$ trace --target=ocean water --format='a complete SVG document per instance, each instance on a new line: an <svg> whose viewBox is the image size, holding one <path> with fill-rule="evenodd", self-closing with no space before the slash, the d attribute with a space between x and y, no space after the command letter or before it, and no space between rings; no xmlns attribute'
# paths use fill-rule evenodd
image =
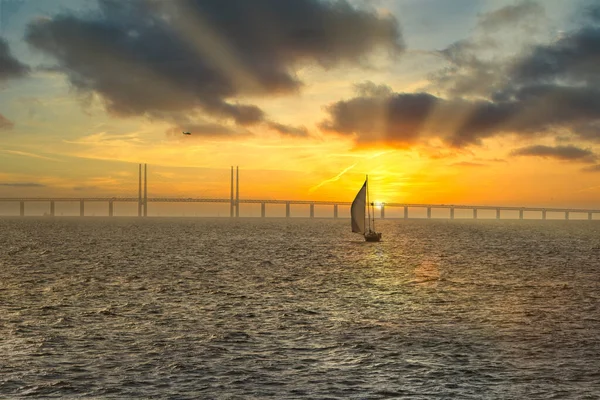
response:
<svg viewBox="0 0 600 400"><path fill-rule="evenodd" d="M0 398L299 399L433 399L600 399L600 221L502 221L384 220L378 225L385 241L368 244L349 231L349 220L268 219L6 218L0 220Z"/></svg>

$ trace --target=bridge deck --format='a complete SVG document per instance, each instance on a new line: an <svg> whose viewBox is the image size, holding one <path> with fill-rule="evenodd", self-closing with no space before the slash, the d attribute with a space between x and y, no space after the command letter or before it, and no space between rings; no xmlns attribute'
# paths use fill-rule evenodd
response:
<svg viewBox="0 0 600 400"><path fill-rule="evenodd" d="M506 206L478 205L436 204L400 203L385 203L383 207L398 207L444 209L459 209L496 210L533 211L537 212L544 211L549 212L600 213L600 209L587 209L567 208L545 207L528 207ZM113 202L137 202L140 200L136 197L105 197L73 198L59 197L55 198L49 197L25 197L21 198L0 198L0 202ZM352 202L336 201L287 200L265 199L240 199L239 204L264 204L316 205L347 206ZM146 199L150 203L229 203L232 201L227 198L182 198L155 197Z"/></svg>

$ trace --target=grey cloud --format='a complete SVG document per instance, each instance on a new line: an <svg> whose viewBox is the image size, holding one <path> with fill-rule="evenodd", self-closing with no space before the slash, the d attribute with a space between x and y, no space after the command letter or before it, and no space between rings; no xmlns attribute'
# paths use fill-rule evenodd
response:
<svg viewBox="0 0 600 400"><path fill-rule="evenodd" d="M308 136L308 131L305 127L301 126L302 127L296 127L282 124L274 122L267 122L267 126L283 135L298 137L304 137Z"/></svg>
<svg viewBox="0 0 600 400"><path fill-rule="evenodd" d="M29 188L40 187L46 187L46 185L38 183L24 182L13 182L9 183L0 183L0 186L11 187Z"/></svg>
<svg viewBox="0 0 600 400"><path fill-rule="evenodd" d="M556 147L540 145L535 145L517 149L511 152L511 155L518 156L534 156L546 158L552 158L567 161L587 162L594 163L599 157L589 149L584 149L574 146L556 146Z"/></svg>
<svg viewBox="0 0 600 400"><path fill-rule="evenodd" d="M481 15L474 33L473 37L457 41L446 48L435 53L446 61L447 65L442 69L434 73L430 77L433 83L431 88L442 89L452 96L472 95L482 97L488 97L493 93L503 89L510 79L507 75L507 71L510 67L510 61L505 55L513 53L521 47L526 47L533 40L540 22L544 17L544 9L537 2L526 0L514 5L510 5ZM507 48L501 38L506 40L507 36L510 44ZM503 36L497 35L497 30L503 30Z"/></svg>
<svg viewBox="0 0 600 400"><path fill-rule="evenodd" d="M580 138L592 141L600 142L600 119L590 122L585 122L574 127L574 131Z"/></svg>
<svg viewBox="0 0 600 400"><path fill-rule="evenodd" d="M0 82L6 80L14 78L18 78L24 76L28 73L29 69L26 65L17 60L11 53L8 44L4 39L0 37Z"/></svg>
<svg viewBox="0 0 600 400"><path fill-rule="evenodd" d="M546 12L536 1L526 0L513 5L509 5L497 10L486 13L480 16L479 21L479 27L487 31L495 31L508 25L512 25L518 23L528 23L532 17L538 17Z"/></svg>
<svg viewBox="0 0 600 400"><path fill-rule="evenodd" d="M201 109L215 117L231 119L243 126L266 121L263 111L252 105L237 104L232 100L241 95L257 95L270 96L297 91L303 85L294 74L294 67L307 62L333 67L345 63L358 63L375 48L380 47L395 52L404 50L398 22L392 17L380 17L373 13L355 8L345 1L293 0L230 0L226 1L194 0L161 1L155 0L134 0L128 1L100 0L100 14L83 17L65 14L33 22L28 27L25 38L31 46L56 58L59 69L67 75L72 85L83 93L98 93L111 113L124 116L172 113Z"/></svg>
<svg viewBox="0 0 600 400"><path fill-rule="evenodd" d="M483 138L512 134L524 137L550 136L568 133L581 140L600 142L600 67L600 21L586 24L579 29L565 33L561 39L547 45L534 47L531 52L522 54L516 61L497 63L479 58L482 42L468 41L457 42L440 53L451 65L432 78L445 94L444 98L427 92L415 93L393 93L391 89L371 84L357 86L357 95L353 98L336 102L326 107L328 117L320 125L322 129L356 137L358 144L382 143L402 147L424 142L432 138L438 138L455 147L462 147L480 144ZM516 11L503 9L502 19L507 19ZM534 3L521 3L534 10Z"/></svg>
<svg viewBox="0 0 600 400"><path fill-rule="evenodd" d="M322 129L348 135L356 135L359 143L383 142L394 145L404 146L417 143L430 138L440 138L452 146L459 147L480 143L482 139L503 134L515 133L524 136L535 136L550 132L559 127L571 127L583 122L600 118L600 91L589 88L577 88L553 86L527 87L516 93L514 97L508 100L489 101L485 100L445 99L434 96L428 93L395 93L388 96L360 96L347 100L342 100L325 107L329 117L319 125Z"/></svg>
<svg viewBox="0 0 600 400"><path fill-rule="evenodd" d="M592 84L600 86L600 70L598 66L600 62L600 25L591 25L565 35L555 43L536 47L531 54L516 63L511 72L512 82L516 85L563 82L577 85Z"/></svg>
<svg viewBox="0 0 600 400"><path fill-rule="evenodd" d="M432 74L430 78L433 82L432 87L443 89L452 96L459 96L467 94L485 97L502 87L503 81L503 64L494 61L486 60L479 58L477 54L486 47L493 47L495 44L488 41L478 42L463 40L454 43L445 49L437 52L448 64L448 66Z"/></svg>

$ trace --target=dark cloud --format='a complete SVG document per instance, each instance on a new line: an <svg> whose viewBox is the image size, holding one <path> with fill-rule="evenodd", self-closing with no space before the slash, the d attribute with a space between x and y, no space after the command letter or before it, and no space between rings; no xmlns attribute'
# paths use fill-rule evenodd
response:
<svg viewBox="0 0 600 400"><path fill-rule="evenodd" d="M7 42L0 36L0 82L10 79L22 77L28 73L29 69L26 65L22 63L12 56Z"/></svg>
<svg viewBox="0 0 600 400"><path fill-rule="evenodd" d="M14 127L14 123L1 114L0 115L0 131L3 130L8 130L13 128Z"/></svg>
<svg viewBox="0 0 600 400"><path fill-rule="evenodd" d="M303 85L294 74L294 68L305 63L316 63L328 68L345 63L359 63L376 47L398 52L404 49L397 20L353 7L346 1L291 0L230 0L224 1L202 0L133 0L129 1L101 0L99 14L82 17L66 14L33 22L27 28L26 39L30 45L54 57L75 88L84 93L95 93L101 96L110 112L122 116L164 114L200 109L216 117L231 119L243 126L266 121L264 113L256 106L235 103L235 97L242 95L273 95L295 92Z"/></svg>
<svg viewBox="0 0 600 400"><path fill-rule="evenodd" d="M425 92L415 93L394 93L390 88L369 84L357 87L357 95L353 98L336 102L325 107L329 117L319 125L326 130L354 136L359 144L377 143L402 147L425 142L433 138L441 139L455 148L481 144L482 140L490 137L512 134L524 137L532 137L568 134L576 139L600 142L600 37L600 21L593 18L579 29L564 33L561 38L543 46L539 45L509 61L482 57L485 41L464 41L455 43L439 53L451 64L432 78L444 96ZM530 16L540 10L534 2L523 2L513 8L505 8L481 18L480 23L486 26L499 26L512 19L521 12ZM490 43L499 44L494 37Z"/></svg>
<svg viewBox="0 0 600 400"><path fill-rule="evenodd" d="M320 124L321 129L347 135L356 135L359 143L364 144L382 142L402 146L410 145L418 141L420 137L424 135L422 128L428 116L442 100L427 93L401 94L395 94L381 90L382 96L378 95L372 96L368 93L364 96L358 96L348 100L339 101L326 107L326 111L331 117Z"/></svg>
<svg viewBox="0 0 600 400"><path fill-rule="evenodd" d="M289 136L300 137L308 137L308 131L304 126L296 127L282 124L274 122L268 122L268 127L274 130L283 135Z"/></svg>
<svg viewBox="0 0 600 400"><path fill-rule="evenodd" d="M29 188L40 187L46 187L46 185L38 183L24 182L13 182L9 183L0 183L0 186L11 187Z"/></svg>
<svg viewBox="0 0 600 400"><path fill-rule="evenodd" d="M546 158L552 158L567 161L586 162L593 163L599 158L591 149L584 149L574 146L558 146L554 147L541 145L536 145L517 149L511 152L511 155L518 156L534 156Z"/></svg>
<svg viewBox="0 0 600 400"><path fill-rule="evenodd" d="M473 37L457 41L446 48L435 53L442 58L446 63L445 67L429 76L433 83L431 87L437 91L441 90L452 96L473 96L488 97L505 86L509 79L507 72L509 61L519 49L526 47L535 38L545 14L543 7L533 1L526 0L516 4L508 6L480 15ZM501 29L502 35L497 34Z"/></svg>
<svg viewBox="0 0 600 400"><path fill-rule="evenodd" d="M517 134L523 136L532 136L541 135L562 127L571 128L586 122L600 119L600 91L593 88L578 88L559 86L531 86L520 90L508 99L483 100L449 99L440 98L427 93L395 93L385 96L358 96L348 100L338 101L325 108L330 117L319 125L322 129L348 135L356 135L359 143L383 142L394 145L404 146L414 144L432 138L440 138L452 146L461 147L473 144L480 144L482 139L502 134ZM586 132L587 137L591 137L592 132Z"/></svg>
<svg viewBox="0 0 600 400"><path fill-rule="evenodd" d="M574 127L574 131L580 138L592 141L600 142L600 119L590 122L585 122Z"/></svg>
<svg viewBox="0 0 600 400"><path fill-rule="evenodd" d="M594 84L596 86L600 85L600 70L598 66L600 62L600 25L591 25L574 32L570 32L554 43L536 47L528 56L517 62L512 71L512 84L517 85L544 84L561 82L576 85Z"/></svg>

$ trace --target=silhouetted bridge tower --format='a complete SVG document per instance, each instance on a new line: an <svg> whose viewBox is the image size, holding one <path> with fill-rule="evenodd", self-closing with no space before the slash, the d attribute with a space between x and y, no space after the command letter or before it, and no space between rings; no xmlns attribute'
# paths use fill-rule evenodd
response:
<svg viewBox="0 0 600 400"><path fill-rule="evenodd" d="M332 206L332 218L339 218L339 206L350 206L352 202L334 201L288 200L256 199L241 199L239 189L239 167L231 167L230 198L188 198L148 197L147 165L139 164L138 185L138 197L98 197L76 198L42 197L0 198L0 202L18 202L20 206L20 216L26 216L25 204L31 202L49 202L49 216L55 216L55 203L60 202L79 202L79 216L85 216L85 202L108 202L108 215L112 217L114 213L114 204L118 202L137 202L137 216L142 217L148 217L148 203L229 203L230 217L235 218L240 216L240 204L261 204L261 217L267 217L267 205L285 205L285 214L287 218L291 217L291 206L296 205L309 205L309 212L308 217L315 218L315 206ZM501 219L501 211L518 211L520 220L524 219L524 212L536 212L543 220L547 219L547 213L562 213L565 220L569 220L571 213L587 214L587 220L593 220L593 214L600 214L600 209L551 208L545 207L527 207L460 205L434 204L396 203L382 203L377 205L380 210L380 218L385 219L385 210L389 208L403 208L402 219L409 219L409 210L414 208L425 209L427 219L432 219L432 209L449 209L449 219L454 219L456 210L472 210L472 219L478 219L478 211L495 211L496 219Z"/></svg>

